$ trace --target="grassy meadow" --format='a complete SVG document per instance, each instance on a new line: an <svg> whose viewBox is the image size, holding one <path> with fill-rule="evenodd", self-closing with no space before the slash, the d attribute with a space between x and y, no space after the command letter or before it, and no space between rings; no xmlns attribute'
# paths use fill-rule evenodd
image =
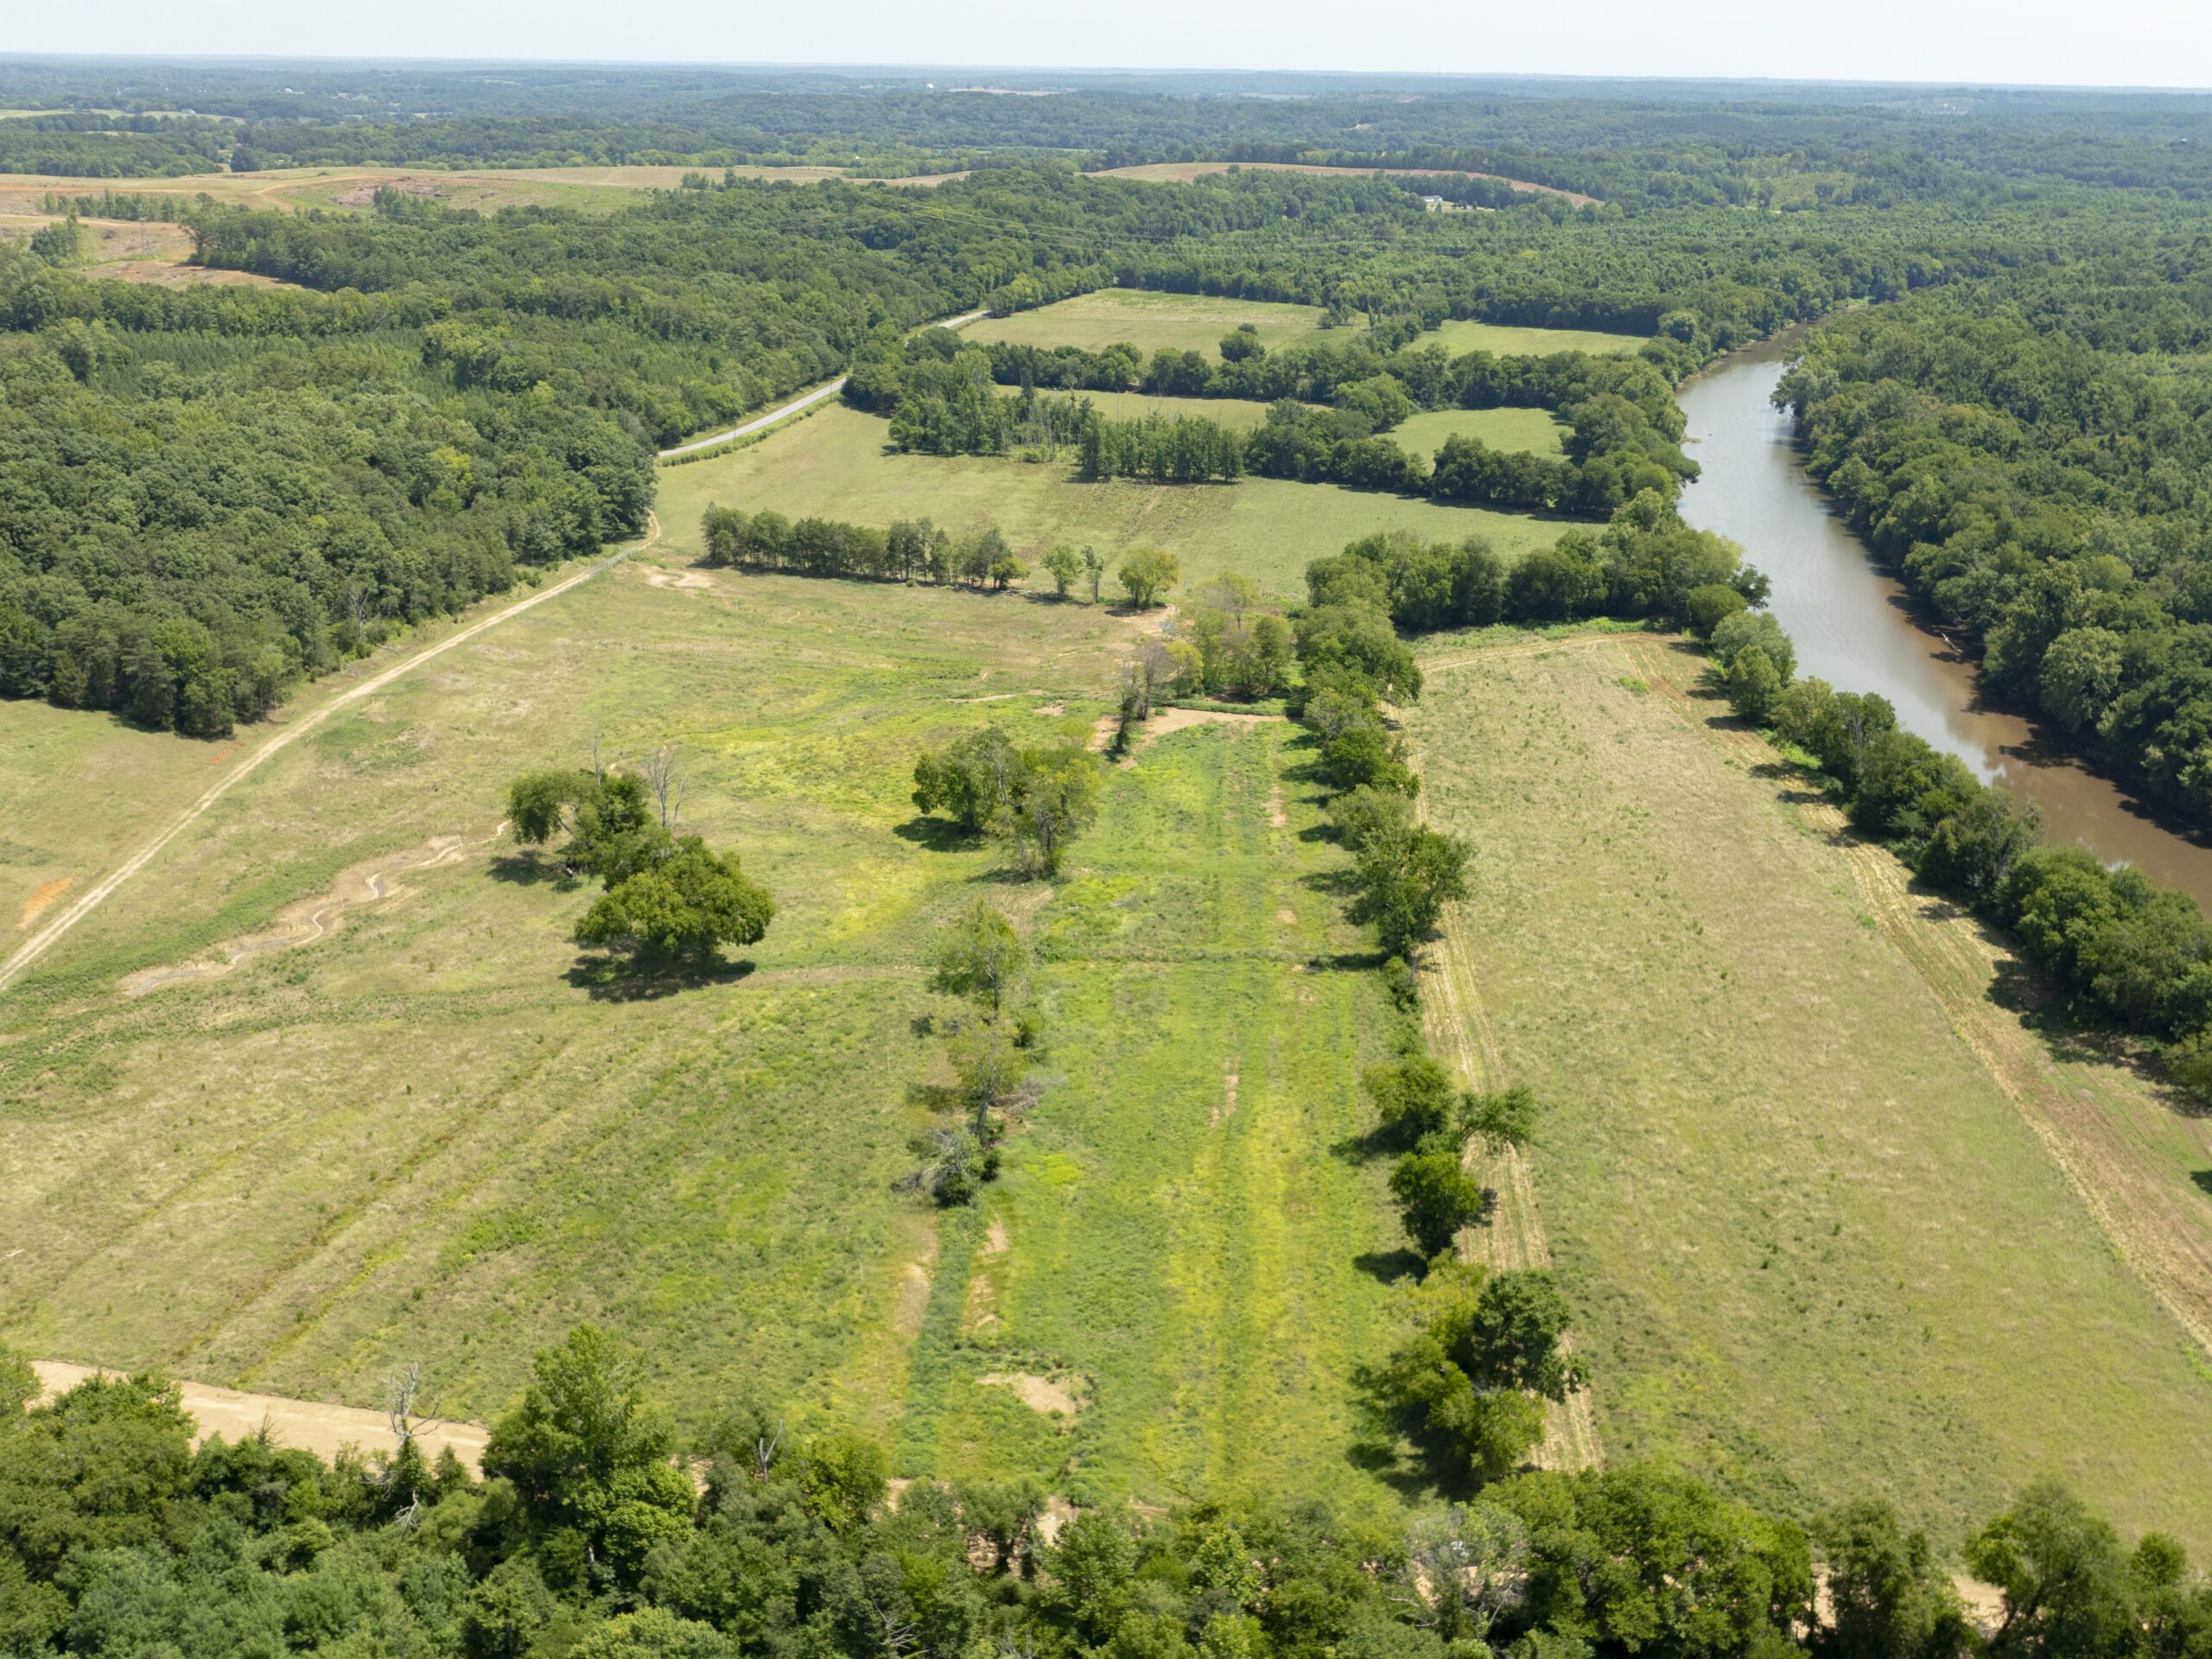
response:
<svg viewBox="0 0 2212 1659"><path fill-rule="evenodd" d="M1148 354L1163 347L1201 351L1213 357L1222 337L1249 322L1269 351L1323 337L1320 307L1109 287L1002 318L985 318L966 327L963 333L978 340L1001 340L1043 346L1071 346L1094 351L1126 340Z"/></svg>
<svg viewBox="0 0 2212 1659"><path fill-rule="evenodd" d="M2059 1473L2126 1532L2159 1525L2202 1552L2212 1537L2212 1370L2121 1261L2028 1125L1958 1034L1936 993L1862 906L1844 852L1801 810L1789 780L1720 743L1654 683L1655 662L1688 684L1698 660L1629 643L1584 640L1471 656L1463 640L1427 645L1436 669L1411 720L1433 817L1471 840L1474 887L1459 933L1510 1081L1534 1086L1548 1107L1535 1161L1535 1192L1594 1375L1597 1423L1611 1460L1662 1457L1798 1515L1870 1489L1891 1496L1948 1548L2026 1479Z"/></svg>
<svg viewBox="0 0 2212 1659"><path fill-rule="evenodd" d="M960 1252L972 1264L966 1294L934 1309L907 1416L910 1467L949 1477L1052 1470L1076 1493L1166 1503L1178 1493L1308 1491L1372 1506L1384 1493L1349 1463L1351 1368L1388 1349L1399 1325L1390 1291L1360 1264L1400 1242L1379 1164L1349 1160L1340 1152L1372 1116L1356 1084L1391 1021L1374 974L1338 958L1363 949L1328 879L1345 856L1313 833L1320 816L1299 729L1280 721L1191 728L1147 745L1116 787L1076 873L1038 918L1052 1084L971 1224L948 1228L947 1262ZM973 1381L1019 1370L1060 1386L1083 1409L1058 1422L1014 1405L1007 1388Z"/></svg>
<svg viewBox="0 0 2212 1659"><path fill-rule="evenodd" d="M671 550L696 554L699 516L709 503L885 525L898 518L926 516L957 532L995 524L1026 554L1065 541L1112 554L1145 542L1177 552L1189 582L1229 569L1248 573L1281 597L1303 597L1303 569L1310 560L1376 530L1406 529L1427 539L1454 541L1478 532L1508 559L1556 540L1566 523L1290 480L1248 478L1233 484L1163 486L1129 480L1080 483L1067 461L1033 464L1001 458L924 456L887 453L887 423L877 416L840 406L826 410L760 443L664 472L658 508Z"/></svg>
<svg viewBox="0 0 2212 1659"><path fill-rule="evenodd" d="M1430 457L1452 436L1461 435L1478 440L1493 449L1525 451L1545 455L1560 454L1567 428L1548 410L1535 408L1505 407L1483 410L1451 410L1416 412L1386 435L1408 452Z"/></svg>
<svg viewBox="0 0 2212 1659"><path fill-rule="evenodd" d="M809 1419L868 1426L914 1471L959 1468L996 1416L1017 1425L992 1465L1166 1501L1185 1484L1296 1478L1373 1504L1387 1497L1348 1462L1347 1371L1389 1300L1352 1258L1390 1245L1395 1225L1376 1176L1329 1153L1351 1127L1362 1034L1380 1024L1366 977L1316 968L1352 943L1314 883L1338 855L1316 842L1287 727L1178 733L1110 773L1102 819L1061 888L1002 880L1006 855L918 824L907 794L914 749L991 720L1030 734L1089 728L1134 623L1103 607L922 588L689 572L674 558L604 575L342 711L232 791L10 991L0 1017L0 1226L18 1252L0 1263L0 1334L41 1356L138 1366L270 1391L372 1404L393 1362L423 1361L441 1414L480 1417L505 1407L536 1348L586 1318L614 1326L645 1352L656 1392L703 1417L737 1378ZM683 758L683 824L737 850L780 905L769 937L720 978L682 988L605 981L566 938L588 899L494 836L506 779L529 766L589 758L618 761L673 741ZM937 925L982 893L1003 903L1044 945L1047 1090L986 1214L1013 1242L998 1252L968 1211L945 1217L893 1191L944 1063L916 1018L942 1005L924 983ZM204 785L210 747L131 733L99 716L22 705L42 728L0 758L10 776L65 779L60 819L9 809L11 882L64 866L95 874ZM133 999L118 982L251 931L360 861L423 847L437 835L462 838L458 862L401 877L402 895L353 911L334 936ZM1084 1408L1068 1431L987 1376L1062 1377ZM48 843L92 832L103 790L133 826L72 865ZM963 1326L979 1276L1001 1287L1005 1334ZM1224 1052L1243 1043L1241 1103L1217 1125Z"/></svg>

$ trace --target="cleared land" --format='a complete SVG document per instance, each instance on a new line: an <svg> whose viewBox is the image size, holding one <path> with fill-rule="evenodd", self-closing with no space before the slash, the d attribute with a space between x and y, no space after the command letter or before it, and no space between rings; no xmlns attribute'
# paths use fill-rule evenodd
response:
<svg viewBox="0 0 2212 1659"><path fill-rule="evenodd" d="M718 181L725 168L639 165L450 170L421 168L322 167L136 179L91 179L67 175L0 175L0 213L35 213L48 192L69 196L136 194L176 198L182 205L204 194L219 201L261 208L366 210L378 188L387 186L455 207L489 212L508 206L566 207L586 212L611 212L635 202L647 190L676 188L687 173L701 173ZM732 168L740 177L811 183L848 176L846 169L817 166ZM965 175L955 174L880 181L887 185L925 188Z"/></svg>
<svg viewBox="0 0 2212 1659"><path fill-rule="evenodd" d="M1186 1492L1313 1491L1372 1507L1384 1491L1349 1464L1351 1368L1388 1350L1398 1330L1392 1292L1363 1266L1399 1243L1379 1164L1344 1156L1370 1116L1356 1082L1389 1020L1328 878L1344 856L1313 832L1320 817L1298 728L1270 721L1192 726L1145 746L1116 784L1096 834L1079 849L1083 868L1038 915L1041 993L1052 1036L1049 1093L1008 1149L1005 1173L976 1217L951 1217L910 1391L901 1454L911 1468L950 1477L1065 1470L1069 1491L1098 1501L1128 1495L1157 1503ZM1012 1374L1047 1382L1078 1408L1054 1415L1047 1396L982 1382Z"/></svg>
<svg viewBox="0 0 2212 1659"><path fill-rule="evenodd" d="M1166 737L1110 774L1104 814L1064 890L1001 883L1001 851L946 842L907 801L915 747L995 719L1026 732L1089 728L1136 621L1099 607L649 566L609 572L338 713L228 793L0 1002L0 1332L30 1351L86 1363L146 1365L283 1395L372 1404L394 1360L422 1359L442 1411L482 1419L511 1401L531 1350L584 1318L614 1325L648 1354L657 1392L711 1413L736 1377L797 1412L877 1428L912 1471L953 1466L994 1411L1023 1425L994 1465L1165 1500L1189 1481L1262 1482L1283 1471L1368 1504L1390 1500L1347 1460L1346 1368L1389 1297L1352 1259L1390 1244L1395 1223L1374 1172L1330 1160L1349 1124L1371 980L1325 965L1354 942L1307 885L1340 856L1313 841L1286 727L1201 728ZM605 982L565 938L588 899L485 836L518 768L588 753L626 760L672 740L686 759L683 823L738 849L782 908L744 968L690 988ZM976 1239L892 1189L944 1071L939 1045L915 1030L935 927L983 892L1047 943L1048 1090L999 1191L1007 1337L961 1336ZM25 705L70 728L10 766L65 779L66 827L90 828L104 777L113 811L141 829L204 786L207 748ZM367 861L404 856L446 835L468 843L308 940L134 999L121 982L253 931ZM1083 1320L1033 1251L1127 1313L1127 1327ZM1212 1122L1234 1041L1250 1081L1235 1117ZM1078 1458L1030 1401L1077 1401ZM118 779L149 757L164 766L140 804ZM1344 1340L1315 1349L1303 1323L1318 1317ZM1246 1301L1247 1269L1287 1288Z"/></svg>
<svg viewBox="0 0 2212 1659"><path fill-rule="evenodd" d="M96 219L79 219L79 247L83 263L73 268L79 274L168 286L216 285L270 287L286 286L276 280L254 273L197 267L186 263L194 250L191 236L180 226L168 222L112 220ZM0 213L0 238L22 242L60 216L30 213Z"/></svg>
<svg viewBox="0 0 2212 1659"><path fill-rule="evenodd" d="M1319 307L1107 288L1003 318L986 318L964 330L970 338L1042 346L1072 346L1095 351L1124 340L1149 353L1163 347L1202 351L1212 357L1223 336L1249 322L1269 351L1324 336Z"/></svg>
<svg viewBox="0 0 2212 1659"><path fill-rule="evenodd" d="M1478 440L1493 449L1526 451L1548 455L1560 454L1567 429L1548 410L1530 408L1501 408L1484 410L1448 410L1416 413L1386 435L1408 452L1430 457L1451 436L1462 435Z"/></svg>
<svg viewBox="0 0 2212 1659"><path fill-rule="evenodd" d="M2160 1524L2201 1549L2212 1541L2212 1375L2181 1327L2118 1256L2065 1173L1958 1026L1958 1010L1866 899L1856 865L1889 855L1842 843L1759 741L1668 687L1695 681L1697 658L1630 639L1482 650L1432 641L1430 688L1412 715L1434 819L1474 844L1476 889L1447 939L1480 1001L1463 1015L1513 1081L1532 1084L1548 1104L1533 1183L1596 1376L1595 1419L1611 1459L1663 1456L1798 1513L1866 1489L1885 1491L1949 1544L2026 1478L2059 1471L2127 1531ZM2086 1061L2058 1067L2063 1094L2090 1086Z"/></svg>
<svg viewBox="0 0 2212 1659"><path fill-rule="evenodd" d="M1456 355L1482 349L1496 354L1539 354L1561 351L1581 351L1594 353L1631 352L1643 344L1645 337L1582 329L1535 327L1494 324L1470 320L1447 320L1434 330L1421 336L1415 345L1441 344Z"/></svg>
<svg viewBox="0 0 2212 1659"><path fill-rule="evenodd" d="M1428 539L1453 541L1479 532L1508 558L1556 540L1566 523L1319 485L1249 477L1232 485L1159 486L1125 480L1080 483L1067 461L1032 464L999 458L918 456L886 453L887 422L841 405L823 410L748 448L665 471L658 507L672 550L698 553L697 519L709 503L883 525L899 518L926 516L958 532L995 524L1025 555L1065 542L1114 553L1147 542L1178 553L1187 582L1227 569L1246 572L1279 595L1302 596L1305 564L1376 530L1403 528Z"/></svg>
<svg viewBox="0 0 2212 1659"><path fill-rule="evenodd" d="M1549 186L1462 169L1436 168L1350 168L1300 163L1200 162L1145 164L1105 170L1105 175L1186 183L1198 177L1235 170L1294 172L1323 176L1370 177L1375 175L1434 177L1452 176L1501 180L1520 192L1555 195L1578 207L1592 204L1594 198Z"/></svg>

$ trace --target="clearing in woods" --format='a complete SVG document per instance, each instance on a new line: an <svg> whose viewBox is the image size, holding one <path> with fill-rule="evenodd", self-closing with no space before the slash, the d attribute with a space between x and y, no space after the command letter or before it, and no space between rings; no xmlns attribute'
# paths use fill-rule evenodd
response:
<svg viewBox="0 0 2212 1659"><path fill-rule="evenodd" d="M1474 888L1438 950L1480 996L1461 1016L1471 1039L1546 1102L1532 1187L1597 1380L1592 1403L1609 1459L1664 1457L1793 1514L1873 1490L1949 1539L2038 1474L2060 1472L2126 1531L2162 1525L2201 1551L2212 1539L2212 1379L2188 1334L2124 1262L1965 1027L1967 963L1930 978L1916 930L1961 931L1890 878L1895 915L1872 914L1864 868L1891 855L1837 838L1827 808L1720 705L1685 696L1702 659L1631 634L1479 649L1482 640L1430 640L1425 696L1409 713L1433 821L1472 843ZM2133 1079L2013 1049L2011 1058L2050 1073L2054 1103L2094 1086L2113 1100Z"/></svg>
<svg viewBox="0 0 2212 1659"><path fill-rule="evenodd" d="M1061 541L1115 556L1135 543L1155 543L1179 556L1186 587L1226 569L1244 572L1280 597L1303 599L1305 565L1377 530L1403 529L1435 542L1483 534L1506 560L1555 541L1568 523L1282 479L1245 478L1233 484L1160 485L1123 480L1082 483L1067 461L1032 464L1008 458L902 454L887 452L888 423L880 417L840 405L823 410L749 447L664 471L658 499L669 549L695 556L702 550L696 523L709 502L885 526L897 519L925 516L959 534L995 524L1026 558ZM1027 585L1049 589L1049 578L1033 570Z"/></svg>
<svg viewBox="0 0 2212 1659"><path fill-rule="evenodd" d="M396 1360L422 1360L442 1409L480 1421L512 1402L534 1350L588 1318L613 1326L652 1359L655 1393L710 1414L735 1376L805 1420L865 1426L899 1448L904 1472L959 1470L998 1413L1021 1423L991 1466L1052 1480L1075 1459L1089 1488L1166 1501L1190 1482L1295 1482L1370 1507L1397 1501L1350 1460L1350 1365L1388 1340L1393 1293L1357 1264L1396 1241L1380 1171L1332 1152L1359 1123L1357 1066L1382 1019L1373 976L1334 965L1359 942L1314 884L1343 856L1318 840L1295 733L1282 721L1177 731L1109 777L1102 818L1060 888L1002 881L1007 855L916 820L908 794L915 749L991 721L1024 734L1084 734L1105 706L1128 624L1104 607L897 586L704 572L643 561L615 569L340 710L237 785L13 986L0 1007L0 1336L34 1352L370 1406ZM686 777L682 824L737 851L780 906L768 939L703 985L608 980L567 938L590 896L484 834L517 771L591 754L620 762L676 742ZM893 1191L945 1072L941 1044L916 1029L938 926L982 894L1007 906L1041 944L1046 1090L992 1199L1011 1243L996 1255L1002 1341L961 1332L982 1217L938 1213ZM461 857L407 874L408 896L360 903L329 936L133 999L122 982L254 932L370 860L409 861L442 836L466 836ZM69 796L143 754L177 757L134 814L159 822L206 784L208 746L147 738L96 715L22 707L75 723L48 743ZM984 1374L1039 1378L1080 1408L1042 1416ZM1217 1126L1223 1051L1243 1046L1238 1107Z"/></svg>
<svg viewBox="0 0 2212 1659"><path fill-rule="evenodd" d="M1463 169L1343 167L1298 162L1192 162L1141 164L1105 170L1100 175L1159 181L1189 182L1199 177L1233 170L1293 172L1326 177L1440 177L1452 176L1499 180L1521 193L1550 194L1579 207L1592 204L1597 199L1554 187Z"/></svg>
<svg viewBox="0 0 2212 1659"><path fill-rule="evenodd" d="M1002 318L985 319L965 330L972 338L1046 346L1074 346L1094 351L1126 340L1148 354L1164 347L1200 352L1212 359L1223 336L1249 322L1269 351L1319 341L1349 345L1364 337L1363 327L1323 328L1320 307L1126 289L1103 289ZM1496 353L1537 354L1569 350L1596 352L1633 351L1643 337L1585 330L1530 327L1451 320L1413 342L1417 346L1440 344L1455 355L1482 349Z"/></svg>

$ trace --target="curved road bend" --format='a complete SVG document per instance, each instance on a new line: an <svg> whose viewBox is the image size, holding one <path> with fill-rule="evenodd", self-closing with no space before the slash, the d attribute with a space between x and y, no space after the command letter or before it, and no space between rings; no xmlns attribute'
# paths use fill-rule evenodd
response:
<svg viewBox="0 0 2212 1659"><path fill-rule="evenodd" d="M677 458L755 433L841 391L847 379L842 375L781 406L734 427L658 452L658 459L664 461ZM921 326L957 328L984 316L988 312L979 309Z"/></svg>
<svg viewBox="0 0 2212 1659"><path fill-rule="evenodd" d="M582 570L475 621L350 688L272 734L105 878L87 890L0 965L0 991L3 989L110 895L153 860L175 836L198 819L236 785L280 752L321 725L331 714L373 694L429 661L489 630L593 578L632 554L653 546L661 533L657 517L649 512L647 536Z"/></svg>

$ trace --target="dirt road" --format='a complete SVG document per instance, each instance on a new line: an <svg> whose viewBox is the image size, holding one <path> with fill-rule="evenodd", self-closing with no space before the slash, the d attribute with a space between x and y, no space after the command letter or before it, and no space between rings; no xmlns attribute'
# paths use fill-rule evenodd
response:
<svg viewBox="0 0 2212 1659"><path fill-rule="evenodd" d="M328 1460L347 1445L368 1452L395 1450L398 1442L385 1412L245 1392L185 1381L178 1385L183 1406L195 1424L194 1442L219 1434L232 1443L252 1435L266 1425L278 1446L309 1451ZM417 1441L432 1460L448 1446L473 1473L477 1471L489 1431L480 1424L430 1421L418 1430ZM99 1373L99 1369L54 1361L36 1361L33 1366L49 1398Z"/></svg>
<svg viewBox="0 0 2212 1659"><path fill-rule="evenodd" d="M848 378L842 375L781 406L732 428L658 452L658 458L664 461L676 459L753 434L840 392ZM922 325L957 328L988 315L980 309Z"/></svg>
<svg viewBox="0 0 2212 1659"><path fill-rule="evenodd" d="M661 533L658 518L649 513L647 536L566 578L493 612L345 690L284 727L262 742L116 869L85 892L0 965L1 992L88 914L155 858L178 835L200 817L237 784L323 722L334 712L375 694L403 676L480 634L591 579L632 554L652 547Z"/></svg>

